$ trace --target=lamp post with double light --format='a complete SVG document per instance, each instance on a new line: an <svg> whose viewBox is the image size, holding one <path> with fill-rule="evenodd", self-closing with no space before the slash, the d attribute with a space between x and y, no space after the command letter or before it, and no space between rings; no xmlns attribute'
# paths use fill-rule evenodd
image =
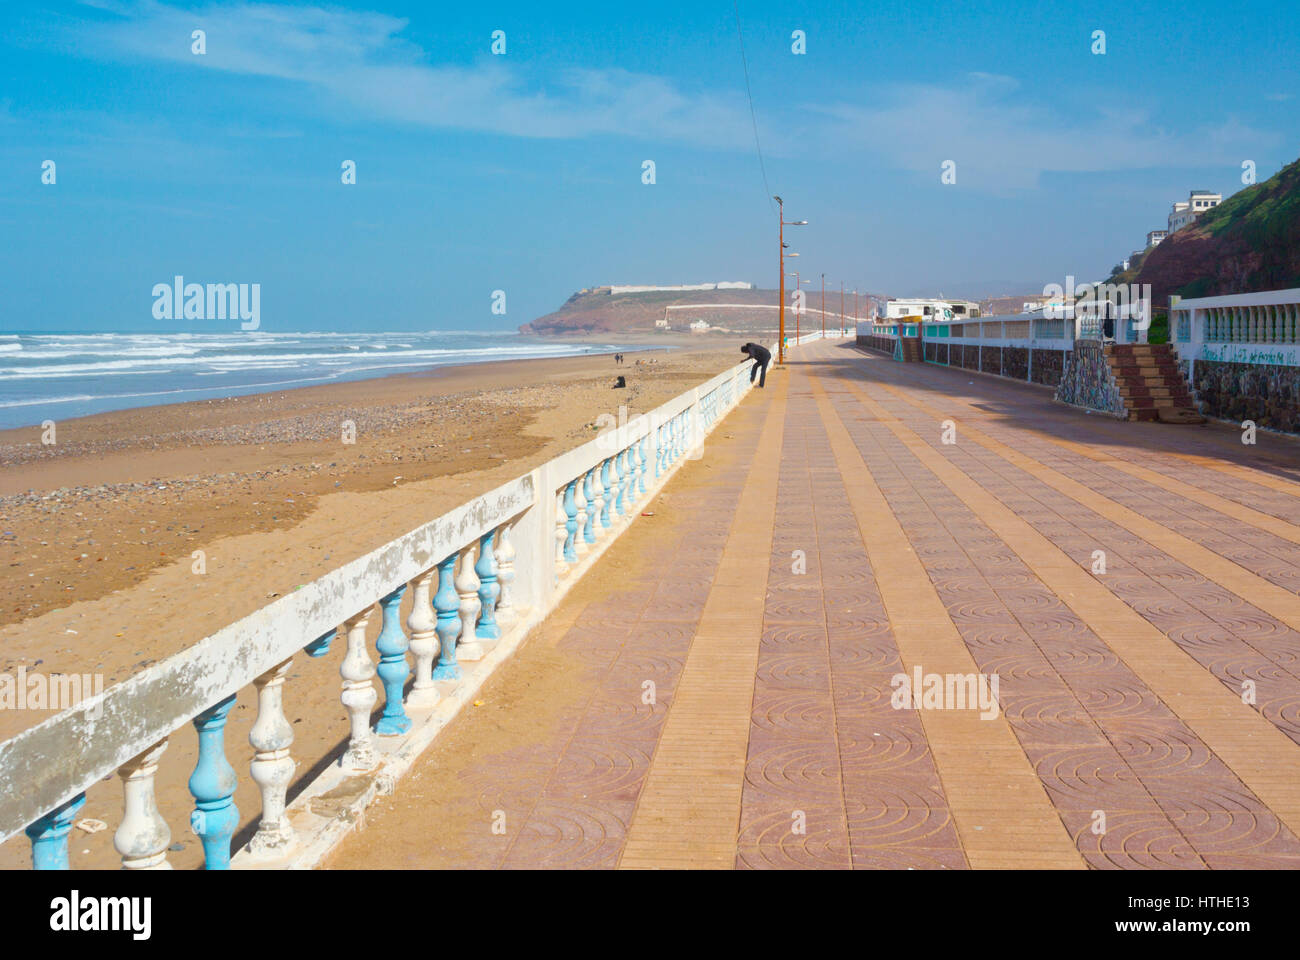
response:
<svg viewBox="0 0 1300 960"><path fill-rule="evenodd" d="M797 253L786 254L787 245L783 238L783 228L787 225L807 225L808 221L804 220L788 222L784 221L783 212L783 199L779 196L773 196L778 204L779 232L779 315L778 350L778 364L784 364L784 328L785 306L784 302L785 284L784 260L787 256L798 257Z"/></svg>

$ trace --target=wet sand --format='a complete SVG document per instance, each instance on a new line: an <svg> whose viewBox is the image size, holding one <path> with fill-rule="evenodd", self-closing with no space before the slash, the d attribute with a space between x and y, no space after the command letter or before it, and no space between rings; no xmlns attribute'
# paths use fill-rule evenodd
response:
<svg viewBox="0 0 1300 960"><path fill-rule="evenodd" d="M41 447L39 427L0 432L0 587L0 672L99 673L108 687L259 607L595 435L597 417L627 404L630 416L646 411L737 362L733 344L688 342L681 351L629 354L621 368L607 355L478 364L244 397L114 412L60 423L55 447ZM296 659L285 695L300 782L341 743L346 731L339 693L337 656ZM159 770L159 801L180 849L170 856L176 866L196 866L202 853L186 826L192 802L184 785L193 768L195 734L188 724L174 735ZM112 833L121 818L121 787L114 776L91 789L81 817L104 820L110 828L94 834L73 830L73 865L113 867ZM246 768L252 752L245 738L257 708L250 689L241 691L227 730L227 755L242 777L236 799L246 824L260 807ZM50 711L0 709L0 740L46 719ZM0 868L28 866L28 842L20 835L0 846ZM356 443L342 443L344 420L356 423ZM193 552L202 550L205 570L196 575ZM627 390L610 389L619 372L627 378Z"/></svg>

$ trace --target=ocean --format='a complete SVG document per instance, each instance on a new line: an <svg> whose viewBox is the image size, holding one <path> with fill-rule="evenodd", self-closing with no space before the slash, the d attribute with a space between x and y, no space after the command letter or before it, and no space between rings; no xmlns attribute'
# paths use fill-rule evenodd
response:
<svg viewBox="0 0 1300 960"><path fill-rule="evenodd" d="M0 334L0 429L34 425L113 410L255 393L281 388L377 377L392 373L446 365L502 360L579 355L631 348L614 344L557 343L511 332L271 333L253 331L218 334Z"/></svg>

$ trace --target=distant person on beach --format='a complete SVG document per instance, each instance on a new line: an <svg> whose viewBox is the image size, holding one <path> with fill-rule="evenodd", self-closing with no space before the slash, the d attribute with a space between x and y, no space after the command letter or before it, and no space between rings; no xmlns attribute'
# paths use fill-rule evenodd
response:
<svg viewBox="0 0 1300 960"><path fill-rule="evenodd" d="M759 384L760 388L765 386L766 371L771 359L770 351L760 345L748 342L742 346L741 351L755 361L754 365L751 369L750 383L753 383L756 374L761 373Z"/></svg>

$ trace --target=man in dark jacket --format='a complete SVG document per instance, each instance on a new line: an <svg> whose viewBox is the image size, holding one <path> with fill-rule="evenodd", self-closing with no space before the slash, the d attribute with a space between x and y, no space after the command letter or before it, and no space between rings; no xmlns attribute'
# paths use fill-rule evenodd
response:
<svg viewBox="0 0 1300 960"><path fill-rule="evenodd" d="M748 342L742 346L741 351L755 361L754 365L751 369L750 381L753 383L755 375L761 372L759 383L760 388L765 386L766 371L771 359L770 351L760 345Z"/></svg>

